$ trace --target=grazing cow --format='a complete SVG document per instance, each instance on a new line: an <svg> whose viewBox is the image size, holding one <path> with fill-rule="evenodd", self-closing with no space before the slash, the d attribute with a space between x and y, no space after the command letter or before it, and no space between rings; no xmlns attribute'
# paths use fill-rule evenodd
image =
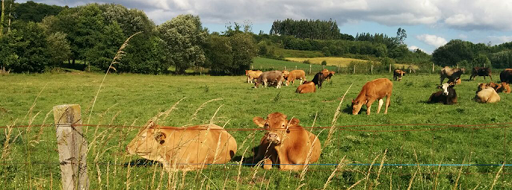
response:
<svg viewBox="0 0 512 190"><path fill-rule="evenodd" d="M447 66L446 66L441 70L440 75L440 85L442 85L445 78L449 78L448 83L453 82L455 83L457 80L461 78L461 73L462 75L465 71L465 69L463 68L451 68Z"/></svg>
<svg viewBox="0 0 512 190"><path fill-rule="evenodd" d="M512 69L508 68L504 70L500 73L500 78L501 82L505 82L509 84L512 82Z"/></svg>
<svg viewBox="0 0 512 190"><path fill-rule="evenodd" d="M247 78L247 83L253 83L253 81L259 77L262 73L262 71L258 70L245 70Z"/></svg>
<svg viewBox="0 0 512 190"><path fill-rule="evenodd" d="M258 78L256 81L255 86L255 88L258 88L260 84L262 84L263 83L265 87L270 86L276 86L276 88L280 88L284 80L284 79L283 75L281 71L266 71L268 72L263 72Z"/></svg>
<svg viewBox="0 0 512 190"><path fill-rule="evenodd" d="M378 100L379 102L377 113L379 113L383 103L383 98L386 97L386 105L384 114L387 114L387 111L390 104L390 98L392 93L393 83L389 79L385 78L380 78L368 82L365 84L359 94L355 100L352 100L352 114L357 115L361 109L362 105L366 103L367 109L367 115L370 115L371 106L375 100Z"/></svg>
<svg viewBox="0 0 512 190"><path fill-rule="evenodd" d="M253 122L260 127L263 127L267 131L261 140L257 153L256 158L263 159L264 164L263 168L268 170L272 168L272 164L279 164L279 170L301 170L308 164L316 162L319 158L321 153L321 144L319 140L316 136L299 125L300 121L296 118L292 118L291 120L287 120L287 116L276 111L275 113L269 114L266 119L259 117L254 117Z"/></svg>
<svg viewBox="0 0 512 190"><path fill-rule="evenodd" d="M192 170L205 168L207 164L221 164L226 163L232 159L237 150L237 144L235 140L226 130L219 126L213 124L209 124L186 127L161 127L151 122L148 126L142 129L134 139L129 144L127 148L129 154L133 155L136 154L146 159L158 161L162 163L164 168L168 171L175 170Z"/></svg>
<svg viewBox="0 0 512 190"><path fill-rule="evenodd" d="M472 70L472 75L471 73L470 80L477 78L475 77L478 76L483 76L485 81L485 76L489 76L492 82L492 75L491 77L492 72L490 68L482 67L474 67Z"/></svg>
<svg viewBox="0 0 512 190"><path fill-rule="evenodd" d="M287 79L286 84L287 87L291 81L292 85L296 79L300 79L300 84L302 84L304 80L305 82L305 71L301 70L294 70L290 71L286 78Z"/></svg>
<svg viewBox="0 0 512 190"><path fill-rule="evenodd" d="M481 103L494 103L500 101L500 97L497 93L495 89L491 87L484 83L479 83L478 89L474 98L475 101Z"/></svg>
<svg viewBox="0 0 512 190"><path fill-rule="evenodd" d="M330 80L333 75L334 77L335 72L333 71L329 71L329 72L326 77L324 74L326 80L329 81Z"/></svg>
<svg viewBox="0 0 512 190"><path fill-rule="evenodd" d="M394 70L393 76L393 80L396 81L401 81L403 76L405 75L405 72L399 69L395 69L397 70Z"/></svg>
<svg viewBox="0 0 512 190"><path fill-rule="evenodd" d="M284 79L286 80L287 79L290 72L286 70L284 70L282 71Z"/></svg>
<svg viewBox="0 0 512 190"><path fill-rule="evenodd" d="M310 82L306 81L301 85L298 85L300 86L296 89L296 93L301 93L299 94L308 93L312 93L316 92L316 87L314 82L308 81Z"/></svg>
<svg viewBox="0 0 512 190"><path fill-rule="evenodd" d="M457 103L457 95L455 89L452 87L456 86L452 83L445 83L441 86L437 86L443 90L434 93L431 95L427 102L430 103L442 103L446 105L451 105Z"/></svg>

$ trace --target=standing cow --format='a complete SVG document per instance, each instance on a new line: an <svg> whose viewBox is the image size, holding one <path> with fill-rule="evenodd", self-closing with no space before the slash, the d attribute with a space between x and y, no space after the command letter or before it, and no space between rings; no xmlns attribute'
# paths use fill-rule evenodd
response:
<svg viewBox="0 0 512 190"><path fill-rule="evenodd" d="M288 86L291 81L292 85L296 79L299 79L300 81L299 85L300 84L302 84L305 79L305 71L301 70L293 70L289 72L287 76L285 76L286 80L286 86Z"/></svg>
<svg viewBox="0 0 512 190"><path fill-rule="evenodd" d="M258 70L245 70L247 78L247 83L253 83L253 81L259 77L262 73L262 71Z"/></svg>
<svg viewBox="0 0 512 190"><path fill-rule="evenodd" d="M504 69L500 74L500 78L501 82L505 82L509 84L512 82L512 69L508 68L506 69Z"/></svg>
<svg viewBox="0 0 512 190"><path fill-rule="evenodd" d="M383 98L386 97L386 105L384 114L387 114L387 111L390 104L390 98L392 93L393 83L389 79L385 78L380 78L368 82L365 84L359 94L355 100L352 100L352 114L356 116L359 112L363 104L366 104L367 108L367 115L370 115L371 106L375 100L378 100L379 102L377 113L379 113L383 104Z"/></svg>
<svg viewBox="0 0 512 190"><path fill-rule="evenodd" d="M261 140L256 156L257 159L263 159L263 168L267 170L271 169L274 164L279 165L279 170L292 170L296 171L301 170L308 164L316 162L319 158L321 153L321 144L319 140L316 136L299 125L300 121L296 118L288 120L286 115L276 112L275 113L269 114L266 119L259 117L254 117L253 121L257 126L262 127L267 131Z"/></svg>
<svg viewBox="0 0 512 190"><path fill-rule="evenodd" d="M471 73L470 80L477 78L475 77L478 76L483 76L485 81L485 77L488 76L490 77L490 78L492 82L492 76L491 76L492 72L490 68L484 67L474 67L472 70L472 75Z"/></svg>
<svg viewBox="0 0 512 190"><path fill-rule="evenodd" d="M458 82L456 81L461 78L461 75L465 73L465 69L463 68L451 68L447 66L445 66L440 72L440 85L442 85L445 78L448 78L448 83L452 82L454 83Z"/></svg>
<svg viewBox="0 0 512 190"><path fill-rule="evenodd" d="M403 76L405 75L405 72L399 69L395 69L397 70L394 70L393 76L393 80L396 81L401 81Z"/></svg>
<svg viewBox="0 0 512 190"><path fill-rule="evenodd" d="M258 88L260 84L263 84L265 87L270 86L276 86L276 88L280 88L284 80L284 77L282 72L280 71L266 71L268 72L263 72L258 78L255 84L255 88Z"/></svg>

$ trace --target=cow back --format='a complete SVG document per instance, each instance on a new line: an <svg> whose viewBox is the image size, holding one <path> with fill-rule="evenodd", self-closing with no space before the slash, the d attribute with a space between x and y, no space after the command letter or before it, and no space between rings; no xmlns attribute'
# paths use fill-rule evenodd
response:
<svg viewBox="0 0 512 190"><path fill-rule="evenodd" d="M510 84L512 81L512 69L506 68L508 69L503 70L500 74L500 78L501 82L505 82Z"/></svg>

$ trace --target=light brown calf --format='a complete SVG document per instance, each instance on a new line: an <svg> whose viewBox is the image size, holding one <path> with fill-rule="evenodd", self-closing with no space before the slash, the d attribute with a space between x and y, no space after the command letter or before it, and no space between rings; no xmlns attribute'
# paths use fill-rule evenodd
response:
<svg viewBox="0 0 512 190"><path fill-rule="evenodd" d="M296 79L300 79L300 84L302 84L304 80L305 82L305 71L301 70L293 70L288 73L288 74L285 78L287 79L286 84L287 87L291 81L292 83L293 85Z"/></svg>
<svg viewBox="0 0 512 190"><path fill-rule="evenodd" d="M384 114L387 114L387 111L390 104L390 98L392 93L393 83L389 79L385 78L380 78L368 82L365 84L359 94L355 100L352 100L352 114L357 115L361 109L362 105L366 103L367 109L367 115L370 115L371 106L375 100L379 100L379 104L378 106L377 113L379 113L383 103L383 98L386 97L386 105Z"/></svg>
<svg viewBox="0 0 512 190"><path fill-rule="evenodd" d="M257 79L262 73L262 71L258 70L245 70L247 78L247 83L253 83L254 79Z"/></svg>

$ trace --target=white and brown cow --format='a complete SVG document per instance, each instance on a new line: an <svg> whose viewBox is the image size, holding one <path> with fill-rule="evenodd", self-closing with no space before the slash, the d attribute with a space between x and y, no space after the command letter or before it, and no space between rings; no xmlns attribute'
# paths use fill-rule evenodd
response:
<svg viewBox="0 0 512 190"><path fill-rule="evenodd" d="M396 81L401 81L403 76L405 75L405 72L403 70L397 69L395 71L394 69L393 76L393 80Z"/></svg>

